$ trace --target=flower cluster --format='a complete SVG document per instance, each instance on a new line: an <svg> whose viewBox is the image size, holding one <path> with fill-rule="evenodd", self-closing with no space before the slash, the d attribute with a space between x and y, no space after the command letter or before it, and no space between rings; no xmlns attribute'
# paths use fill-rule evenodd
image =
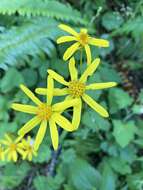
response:
<svg viewBox="0 0 143 190"><path fill-rule="evenodd" d="M21 136L20 136L15 139L14 136L7 134L5 134L5 138L0 141L0 160L3 161L12 161L16 162L18 159L19 154L21 156L23 160L27 160L31 161L33 156L37 156L37 152L34 149L34 142L29 135L27 139L26 139Z"/></svg>
<svg viewBox="0 0 143 190"><path fill-rule="evenodd" d="M60 23L59 28L67 32L72 35L67 36L63 36L57 39L58 44L66 42L70 42L75 41L65 52L63 58L65 61L69 59L69 68L70 78L68 82L65 78L49 68L48 72L47 81L47 86L44 88L36 88L35 91L37 94L44 95L46 100L45 102L42 102L32 91L22 84L20 86L21 90L32 100L35 105L25 105L17 103L13 103L11 107L15 110L33 115L32 119L22 126L22 127L18 132L19 137L13 141L8 134L5 135L5 140L0 141L2 142L0 143L6 147L0 146L0 157L3 161L6 154L8 160L17 161L18 154L22 155L23 159L32 160L32 155L36 156L38 149L44 138L48 127L50 132L52 143L54 150L57 150L59 142L58 126L62 128L67 131L71 132L77 130L80 124L82 110L82 106L84 102L103 117L108 117L109 115L107 111L99 104L92 98L86 93L89 91L110 88L116 86L116 82L96 83L91 84L87 83L88 77L94 74L96 70L100 63L100 59L98 58L92 60L90 45L101 47L108 47L109 43L107 40L94 38L89 36L86 29L81 29L79 33L74 30L70 27ZM74 54L78 50L82 51L84 49L87 56L87 67L80 76L77 69ZM34 141L31 144L31 139L29 136L27 140L23 138L27 134L38 125L39 128ZM72 108L73 111L72 120L70 121L66 118L64 113L68 108ZM56 96L65 96L64 101L53 104L53 98ZM62 84L64 88L54 88L54 80Z"/></svg>

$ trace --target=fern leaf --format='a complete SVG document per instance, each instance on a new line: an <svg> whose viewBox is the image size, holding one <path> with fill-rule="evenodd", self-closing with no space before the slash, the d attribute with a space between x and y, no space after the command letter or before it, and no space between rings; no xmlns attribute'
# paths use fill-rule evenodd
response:
<svg viewBox="0 0 143 190"><path fill-rule="evenodd" d="M130 32L132 36L136 39L138 39L142 36L143 32L143 17L137 17L133 19L131 19L124 24L123 26L114 32L113 31L113 36L115 36L121 34L130 34Z"/></svg>
<svg viewBox="0 0 143 190"><path fill-rule="evenodd" d="M75 23L79 23L84 24L85 22L78 11L73 9L69 4L63 4L55 0L43 0L45 1L39 0L0 0L0 13L5 15L6 14L11 15L17 13L20 15L25 16L29 16L27 17L34 16L44 16L58 19L59 20L68 21L72 21Z"/></svg>
<svg viewBox="0 0 143 190"><path fill-rule="evenodd" d="M41 50L42 51L46 52L49 56L55 47L50 39L55 39L58 34L55 29L57 27L57 23L55 20L51 19L43 19L40 18L35 21L28 23L24 23L22 26L14 27L10 29L6 32L2 34L0 34L0 67L4 69L6 69L8 65L13 65L17 63L18 63L19 58L24 59L24 56L28 55L32 55L39 54Z"/></svg>

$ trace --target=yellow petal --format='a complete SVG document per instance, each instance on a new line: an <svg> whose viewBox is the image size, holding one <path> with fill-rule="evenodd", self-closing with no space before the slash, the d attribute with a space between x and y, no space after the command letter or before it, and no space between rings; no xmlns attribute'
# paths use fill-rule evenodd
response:
<svg viewBox="0 0 143 190"><path fill-rule="evenodd" d="M23 136L30 131L37 125L40 123L41 119L36 116L29 121L18 131L18 135L22 135Z"/></svg>
<svg viewBox="0 0 143 190"><path fill-rule="evenodd" d="M0 140L1 144L9 146L10 142L9 142L5 140L1 140L1 142Z"/></svg>
<svg viewBox="0 0 143 190"><path fill-rule="evenodd" d="M70 84L66 81L65 81L63 77L57 73L52 70L49 69L48 72L50 76L51 74L51 77L60 83L67 86Z"/></svg>
<svg viewBox="0 0 143 190"><path fill-rule="evenodd" d="M46 132L47 126L47 121L46 120L42 121L42 122L39 129L37 134L36 137L34 145L34 149L37 151L38 150L40 145L42 142Z"/></svg>
<svg viewBox="0 0 143 190"><path fill-rule="evenodd" d="M16 162L18 157L17 153L18 152L14 151L10 154L12 154L13 161Z"/></svg>
<svg viewBox="0 0 143 190"><path fill-rule="evenodd" d="M74 129L73 125L64 117L61 115L57 113L58 114L54 114L53 117L54 120L59 126L67 131L73 131Z"/></svg>
<svg viewBox="0 0 143 190"><path fill-rule="evenodd" d="M89 38L89 44L100 47L109 47L109 41L102 39L93 38Z"/></svg>
<svg viewBox="0 0 143 190"><path fill-rule="evenodd" d="M67 49L64 54L63 58L65 61L69 59L78 49L80 45L80 44L81 43L77 42L75 43L68 48Z"/></svg>
<svg viewBox="0 0 143 190"><path fill-rule="evenodd" d="M64 43L64 42L68 42L75 41L77 39L73 36L63 36L57 39L57 44Z"/></svg>
<svg viewBox="0 0 143 190"><path fill-rule="evenodd" d="M69 94L68 93L68 88L58 89L60 88L54 88L54 96L61 96Z"/></svg>
<svg viewBox="0 0 143 190"><path fill-rule="evenodd" d="M17 111L19 111L32 114L36 114L37 111L37 107L28 105L24 105L15 103L13 103L11 107L13 109Z"/></svg>
<svg viewBox="0 0 143 190"><path fill-rule="evenodd" d="M68 26L64 24L60 24L58 27L63 30L71 34L76 37L78 36L78 34L75 30Z"/></svg>
<svg viewBox="0 0 143 190"><path fill-rule="evenodd" d="M36 88L35 91L35 93L42 95L46 95L47 93L47 88Z"/></svg>
<svg viewBox="0 0 143 190"><path fill-rule="evenodd" d="M32 153L29 153L28 156L28 160L31 161L32 161Z"/></svg>
<svg viewBox="0 0 143 190"><path fill-rule="evenodd" d="M54 85L53 78L49 75L47 78L47 104L50 105L51 105L53 97L53 93Z"/></svg>
<svg viewBox="0 0 143 190"><path fill-rule="evenodd" d="M109 115L107 111L100 105L96 102L89 96L86 94L85 93L82 97L85 102L93 109L97 112L103 117L109 117Z"/></svg>
<svg viewBox="0 0 143 190"><path fill-rule="evenodd" d="M22 159L25 160L28 154L28 152L26 150L22 156Z"/></svg>
<svg viewBox="0 0 143 190"><path fill-rule="evenodd" d="M20 87L25 94L36 104L39 105L41 105L42 102L29 90L26 86L22 85L20 85Z"/></svg>
<svg viewBox="0 0 143 190"><path fill-rule="evenodd" d="M53 95L56 96L61 96L69 94L68 93L68 89L66 88L60 89L58 88L54 88ZM36 93L42 95L46 95L47 89L45 88L37 88L35 91Z"/></svg>
<svg viewBox="0 0 143 190"><path fill-rule="evenodd" d="M94 60L86 69L80 78L79 81L85 83L87 80L88 76L90 76L94 73L98 66L100 62L100 59L98 58Z"/></svg>
<svg viewBox="0 0 143 190"><path fill-rule="evenodd" d="M7 141L11 143L12 141L11 137L7 134L4 135Z"/></svg>
<svg viewBox="0 0 143 190"><path fill-rule="evenodd" d="M78 74L77 70L75 66L75 61L74 57L72 57L69 62L69 69L72 82L73 80L77 80L78 76Z"/></svg>
<svg viewBox="0 0 143 190"><path fill-rule="evenodd" d="M50 119L49 123L51 138L54 150L57 150L58 149L59 137L58 131L56 125L55 121L51 119Z"/></svg>
<svg viewBox="0 0 143 190"><path fill-rule="evenodd" d="M12 153L10 151L7 156L7 160L10 161L12 160Z"/></svg>
<svg viewBox="0 0 143 190"><path fill-rule="evenodd" d="M22 148L17 148L17 152L21 154L23 156L25 152Z"/></svg>
<svg viewBox="0 0 143 190"><path fill-rule="evenodd" d="M87 57L87 64L89 65L91 62L91 51L89 45L88 44L84 46L85 48L86 53Z"/></svg>
<svg viewBox="0 0 143 190"><path fill-rule="evenodd" d="M116 86L118 84L115 82L107 82L105 83L94 83L86 86L86 90L95 90L109 88Z"/></svg>
<svg viewBox="0 0 143 190"><path fill-rule="evenodd" d="M78 99L72 99L70 100L66 100L62 102L54 104L52 107L53 112L54 111L61 112L70 107L77 106L79 103Z"/></svg>
<svg viewBox="0 0 143 190"><path fill-rule="evenodd" d="M77 130L79 126L81 118L82 103L81 99L79 98L78 102L79 101L78 105L73 107L73 113L72 124L74 128L74 130Z"/></svg>
<svg viewBox="0 0 143 190"><path fill-rule="evenodd" d="M5 157L4 153L1 153L0 158L1 161L5 161Z"/></svg>

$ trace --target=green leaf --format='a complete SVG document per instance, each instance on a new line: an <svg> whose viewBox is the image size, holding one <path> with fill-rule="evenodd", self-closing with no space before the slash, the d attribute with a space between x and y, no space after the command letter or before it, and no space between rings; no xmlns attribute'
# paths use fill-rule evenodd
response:
<svg viewBox="0 0 143 190"><path fill-rule="evenodd" d="M34 156L32 161L35 163L39 163L48 162L50 160L51 156L51 151L48 145L46 144L41 144L39 150L38 149L38 154L35 158Z"/></svg>
<svg viewBox="0 0 143 190"><path fill-rule="evenodd" d="M123 148L127 146L134 138L134 136L137 130L133 121L130 121L126 123L124 123L119 120L113 120L114 130L113 129L113 134L118 144Z"/></svg>
<svg viewBox="0 0 143 190"><path fill-rule="evenodd" d="M77 159L71 164L70 169L70 174L69 179L73 185L76 189L77 190L90 190L96 187L97 188L99 188L99 184L101 179L100 173L94 168L86 161L81 159Z"/></svg>
<svg viewBox="0 0 143 190"><path fill-rule="evenodd" d="M45 177L45 176L40 175L35 177L34 180L34 186L36 189L37 190L46 190L48 188L50 190L59 190L60 187L62 182L63 182L63 177L60 173L58 174L54 177L54 178L50 176Z"/></svg>
<svg viewBox="0 0 143 190"><path fill-rule="evenodd" d="M102 24L106 29L110 31L111 30L118 29L120 27L124 20L123 19L123 18L119 13L115 12L108 12L104 14L102 18Z"/></svg>
<svg viewBox="0 0 143 190"><path fill-rule="evenodd" d="M22 73L26 86L30 87L34 86L37 82L38 78L37 72L35 70L28 68L27 68L23 70Z"/></svg>
<svg viewBox="0 0 143 190"><path fill-rule="evenodd" d="M116 190L116 176L112 169L108 163L104 162L103 166L101 167L103 167L102 171L102 175L100 189L103 190Z"/></svg>
<svg viewBox="0 0 143 190"><path fill-rule="evenodd" d="M6 73L4 77L2 79L0 84L0 88L2 92L6 93L10 91L15 87L18 87L22 82L23 84L23 78L21 74L14 68L10 68Z"/></svg>
<svg viewBox="0 0 143 190"><path fill-rule="evenodd" d="M26 174L27 176L30 169L30 167L27 162L23 162L21 165L20 163L16 165L17 164L8 163L5 167L4 172L0 179L0 184L1 188L11 189L18 186L26 176Z"/></svg>
<svg viewBox="0 0 143 190"><path fill-rule="evenodd" d="M141 171L142 172L135 173L131 175L127 176L127 182L130 189L131 190L142 190L143 184L143 179L142 181L143 177L143 172Z"/></svg>
<svg viewBox="0 0 143 190"><path fill-rule="evenodd" d="M82 118L81 122L94 132L99 130L108 131L110 127L110 124L107 119L102 118L99 114L97 114L94 110L86 109L86 110L83 114L81 120Z"/></svg>
<svg viewBox="0 0 143 190"><path fill-rule="evenodd" d="M133 101L133 97L132 99L124 90L117 88L113 88L109 90L108 100L109 100L110 111L111 113L115 113L119 111L119 110L127 107L131 105Z"/></svg>
<svg viewBox="0 0 143 190"><path fill-rule="evenodd" d="M113 157L109 159L109 162L111 166L114 170L122 175L129 174L131 173L131 169L129 165L130 164L128 164L122 159L117 157Z"/></svg>

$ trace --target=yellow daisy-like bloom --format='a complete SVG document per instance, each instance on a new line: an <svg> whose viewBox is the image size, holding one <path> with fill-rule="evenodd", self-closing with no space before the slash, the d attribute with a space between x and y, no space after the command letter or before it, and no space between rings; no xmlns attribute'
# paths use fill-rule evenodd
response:
<svg viewBox="0 0 143 190"><path fill-rule="evenodd" d="M57 39L57 43L60 44L66 42L70 42L75 41L75 43L68 48L65 52L63 58L65 61L69 59L78 49L84 48L87 56L87 63L90 64L92 60L91 59L91 54L90 45L101 47L108 47L109 45L109 41L102 39L92 38L94 37L89 36L87 32L88 32L87 29L81 29L79 33L75 31L75 30L68 26L64 24L60 24L59 27L61 29L67 32L73 36L63 36Z"/></svg>
<svg viewBox="0 0 143 190"><path fill-rule="evenodd" d="M82 100L86 102L88 105L102 116L104 117L108 117L109 115L107 111L100 105L95 101L88 95L86 93L87 90L95 90L109 88L116 86L118 84L115 82L97 83L89 84L91 85L86 85L87 80L88 76L90 76L94 73L98 66L100 62L100 59L95 59L87 68L79 79L78 78L78 73L75 66L75 59L73 58L71 58L69 62L69 68L71 80L68 82L64 80L64 78L52 70L48 70L48 73L57 81L66 86L67 87L63 89L59 89L59 93L58 91L57 95L68 95L66 99L72 100L70 99L78 98L78 106L73 108L73 118L72 123L74 127L75 131L78 127L80 122L82 104ZM46 89L44 88L37 88L36 91L36 93L44 95L46 94Z"/></svg>
<svg viewBox="0 0 143 190"><path fill-rule="evenodd" d="M29 135L27 139L22 139L22 141L20 145L20 147L25 151L22 152L22 156L23 160L29 159L27 160L32 161L32 157L35 156L37 156L37 153L34 149L34 142L31 138Z"/></svg>
<svg viewBox="0 0 143 190"><path fill-rule="evenodd" d="M22 138L21 136L16 138L16 139L13 140L13 138L11 138L11 136L7 134L5 134L5 139L3 140L1 140L1 142L4 146L5 144L6 150L5 148L4 154L7 155L7 159L8 161L12 161L16 162L18 158L18 153L21 153L23 151L21 147L20 146L20 142Z"/></svg>
<svg viewBox="0 0 143 190"><path fill-rule="evenodd" d="M1 144L0 145L0 160L3 161L5 160L4 150Z"/></svg>
<svg viewBox="0 0 143 190"><path fill-rule="evenodd" d="M51 105L52 103L53 96L54 84L53 80L51 76L48 76L47 83L46 95L47 99L46 103L41 102L28 88L23 85L20 85L20 87L23 91L36 105L36 106L18 104L14 103L12 104L12 108L15 110L35 115L32 119L25 124L18 132L18 134L23 136L33 129L33 128L39 124L40 124L40 127L36 136L35 142L34 145L34 149L37 151L45 135L47 127L48 122L50 124L49 125L51 136L53 146L56 151L58 147L58 132L56 124L57 124L64 129L68 131L73 131L73 127L71 123L63 116L61 114L64 110L68 108L73 106L77 106L78 101L76 99L74 100L69 100Z"/></svg>

